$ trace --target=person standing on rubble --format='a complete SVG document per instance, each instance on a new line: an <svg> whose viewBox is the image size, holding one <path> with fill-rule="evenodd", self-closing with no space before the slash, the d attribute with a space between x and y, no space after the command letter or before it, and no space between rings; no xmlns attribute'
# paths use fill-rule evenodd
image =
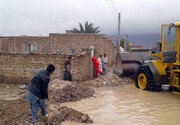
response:
<svg viewBox="0 0 180 125"><path fill-rule="evenodd" d="M107 66L108 60L108 58L105 53L102 59L103 67L103 72L105 75Z"/></svg>
<svg viewBox="0 0 180 125"><path fill-rule="evenodd" d="M69 55L68 59L64 64L64 80L67 81L72 81L72 76L70 72L71 68L71 63L72 57L70 56Z"/></svg>
<svg viewBox="0 0 180 125"><path fill-rule="evenodd" d="M45 69L47 70L41 69L37 70L37 71L31 81L27 89L27 94L26 99L29 103L30 101L31 113L33 125L37 125L37 113L40 106L42 112L42 116L46 116L46 110L45 103L45 99L47 99L49 100L50 98L48 94L48 85L50 81L50 75L52 75L53 74L55 70L55 66L51 64Z"/></svg>
<svg viewBox="0 0 180 125"><path fill-rule="evenodd" d="M94 66L95 72L95 76L97 79L99 73L100 75L101 73L101 71L99 69L99 63L95 57L92 57L92 61Z"/></svg>
<svg viewBox="0 0 180 125"><path fill-rule="evenodd" d="M99 69L101 72L102 73L103 70L102 65L102 55L99 55L98 61L99 63ZM98 74L98 76L102 75L100 74Z"/></svg>

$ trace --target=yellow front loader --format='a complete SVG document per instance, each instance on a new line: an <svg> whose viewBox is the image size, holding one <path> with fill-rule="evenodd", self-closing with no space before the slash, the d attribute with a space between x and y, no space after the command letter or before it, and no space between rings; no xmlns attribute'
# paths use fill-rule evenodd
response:
<svg viewBox="0 0 180 125"><path fill-rule="evenodd" d="M173 23L169 25L162 25L162 36L161 49L160 53L152 54L152 56L154 56L158 58L158 60L148 60L144 61L143 65L140 65L135 71L135 81L136 87L145 90L153 91L157 91L161 90L162 83L163 84L168 84L175 90L179 90L180 88L180 22L176 22L178 23Z"/></svg>

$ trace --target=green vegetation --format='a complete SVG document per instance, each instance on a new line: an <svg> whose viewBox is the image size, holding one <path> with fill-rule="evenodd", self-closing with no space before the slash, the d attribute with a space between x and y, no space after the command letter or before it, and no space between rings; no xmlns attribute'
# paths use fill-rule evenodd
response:
<svg viewBox="0 0 180 125"><path fill-rule="evenodd" d="M73 33L99 33L100 32L99 27L94 27L94 24L92 23L89 24L88 22L89 21L85 22L85 24L84 28L80 22L79 25L80 30L76 28L72 28L74 29L70 31Z"/></svg>

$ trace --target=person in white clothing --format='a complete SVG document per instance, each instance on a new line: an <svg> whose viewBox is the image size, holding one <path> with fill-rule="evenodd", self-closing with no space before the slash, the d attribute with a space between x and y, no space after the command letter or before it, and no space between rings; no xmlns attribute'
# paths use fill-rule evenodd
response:
<svg viewBox="0 0 180 125"><path fill-rule="evenodd" d="M107 66L108 60L108 58L105 53L102 59L102 62L103 72L105 75Z"/></svg>
<svg viewBox="0 0 180 125"><path fill-rule="evenodd" d="M99 65L99 69L102 73L103 70L102 65L102 55L99 55L98 61ZM97 75L100 76L100 74Z"/></svg>

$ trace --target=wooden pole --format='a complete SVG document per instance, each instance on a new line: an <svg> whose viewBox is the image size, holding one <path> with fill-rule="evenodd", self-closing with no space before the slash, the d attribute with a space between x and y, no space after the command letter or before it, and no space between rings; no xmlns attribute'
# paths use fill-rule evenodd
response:
<svg viewBox="0 0 180 125"><path fill-rule="evenodd" d="M48 125L50 125L50 102L49 97L50 99L49 95L50 97L49 92L49 85L48 87Z"/></svg>

